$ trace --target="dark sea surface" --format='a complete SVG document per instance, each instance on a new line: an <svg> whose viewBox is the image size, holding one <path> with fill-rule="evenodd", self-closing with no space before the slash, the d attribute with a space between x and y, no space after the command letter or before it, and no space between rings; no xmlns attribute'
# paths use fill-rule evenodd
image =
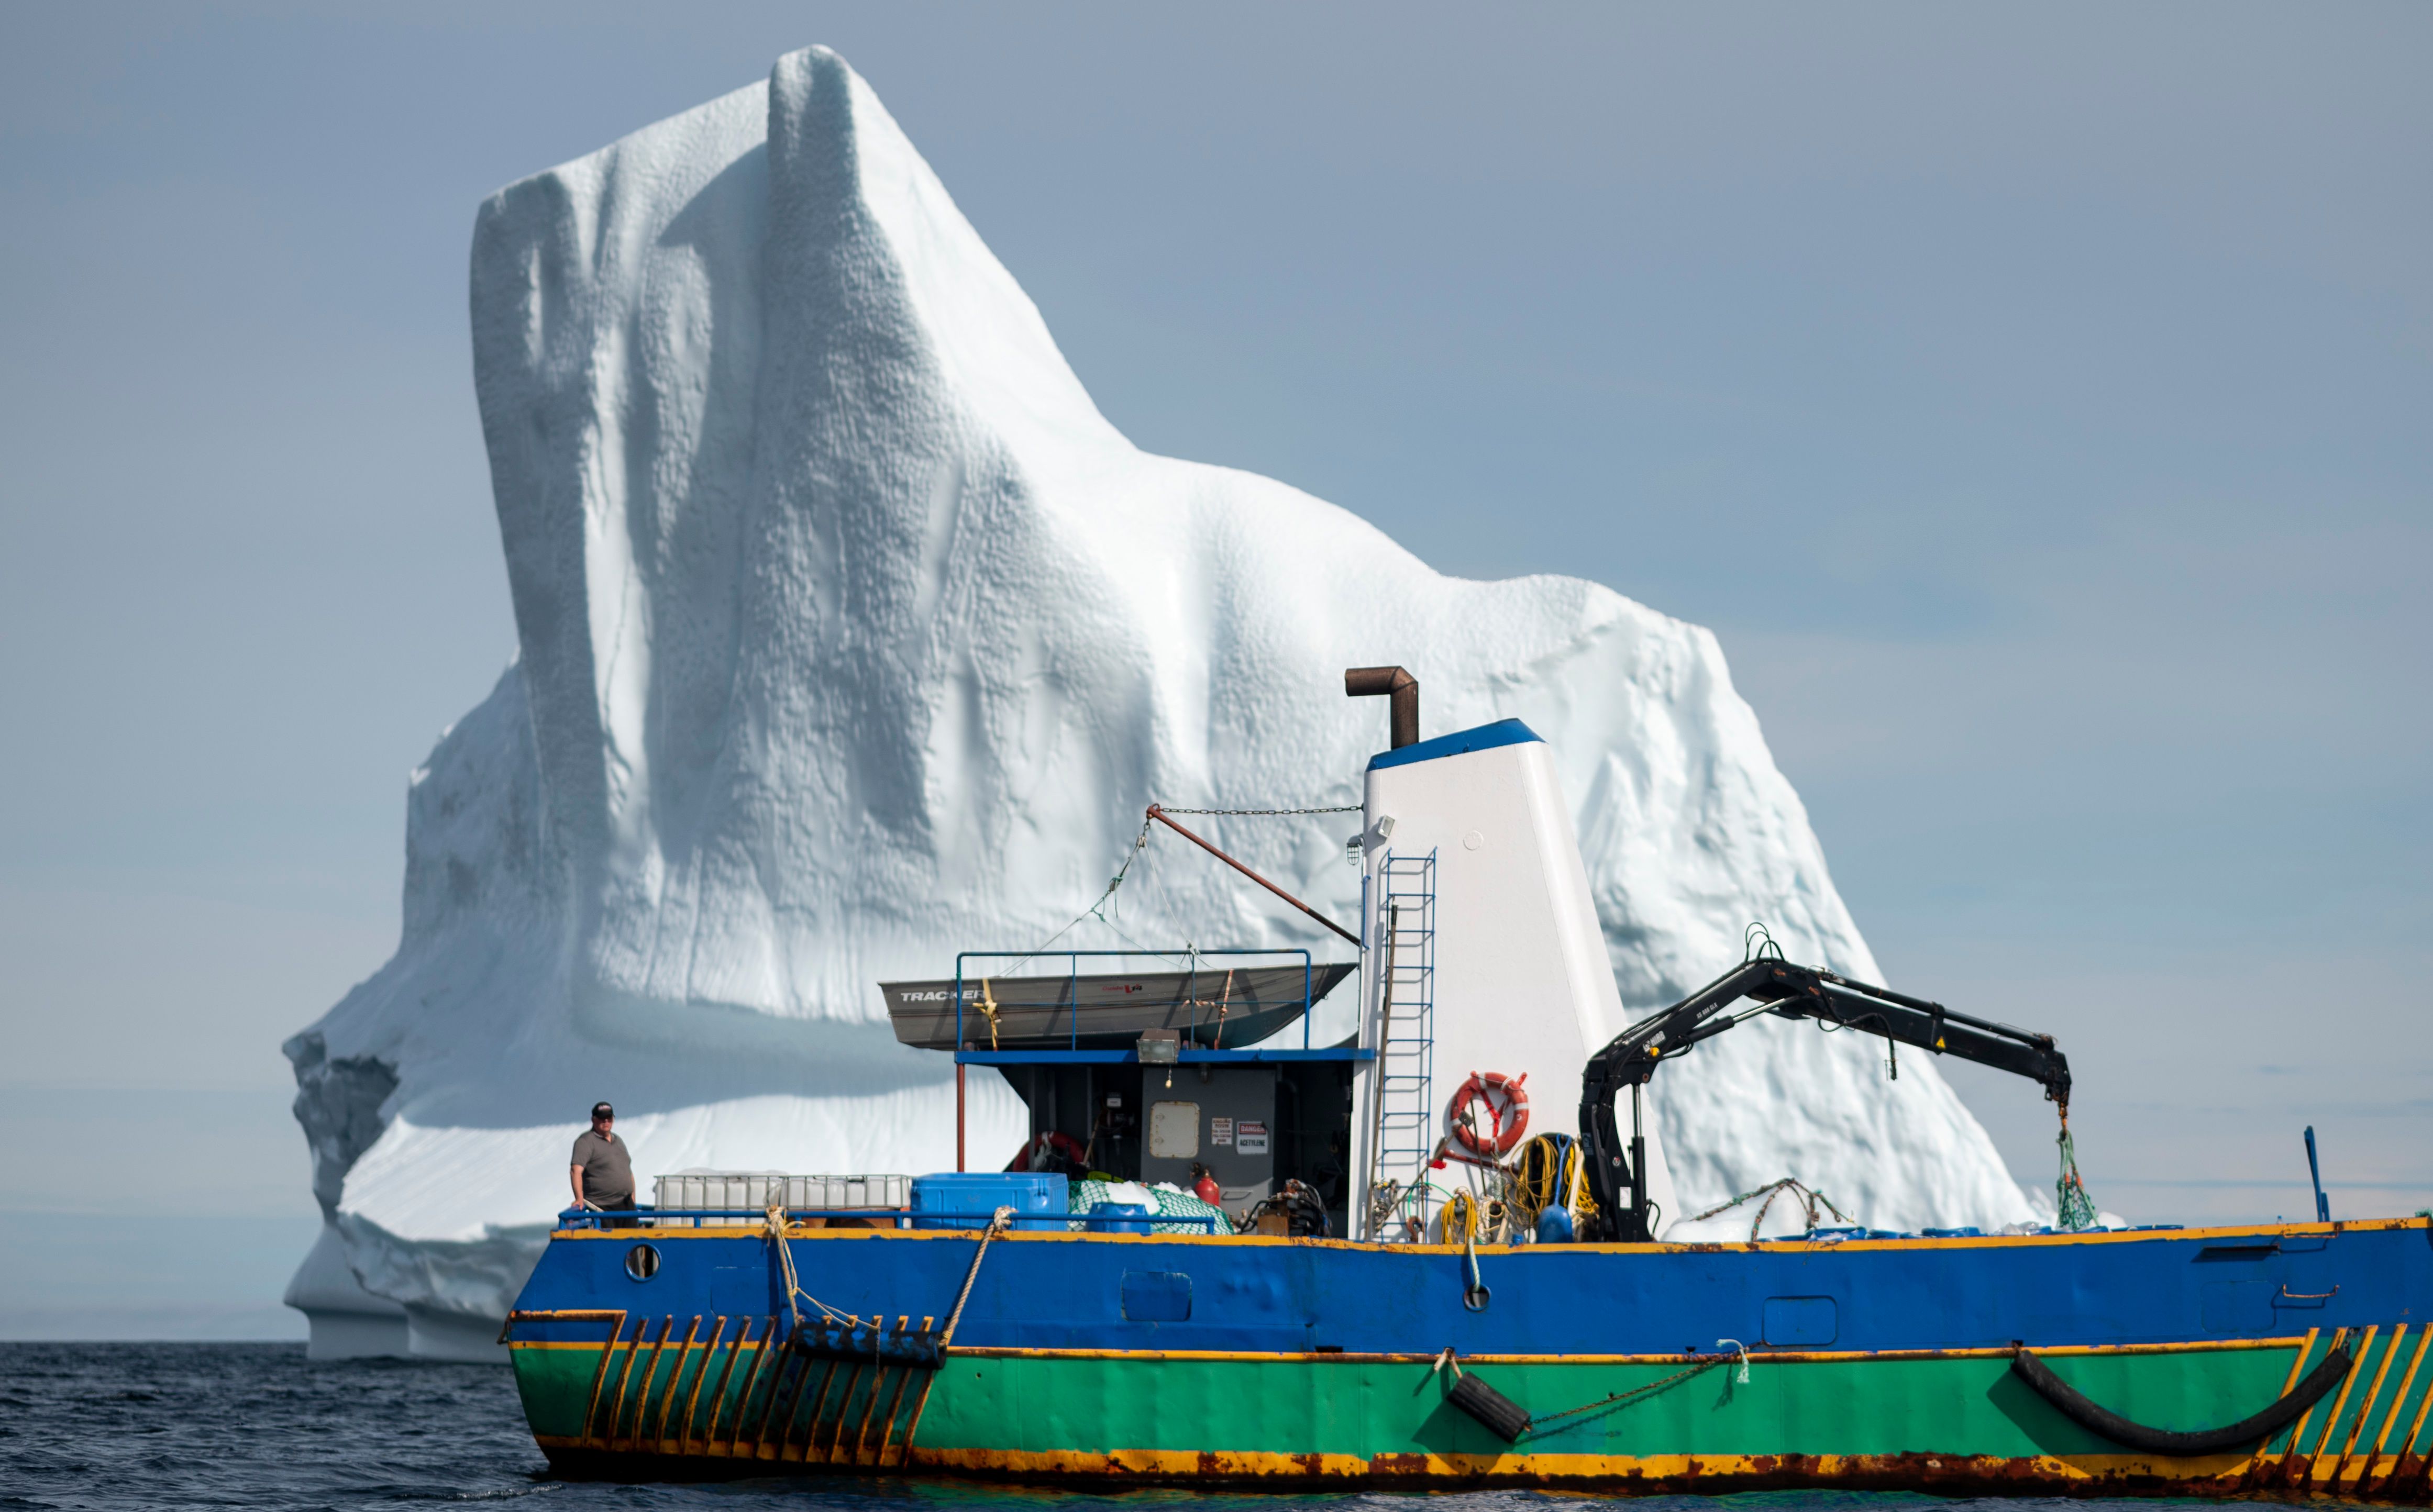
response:
<svg viewBox="0 0 2433 1512"><path fill-rule="evenodd" d="M554 1481L526 1430L507 1368L383 1362L309 1363L300 1345L0 1343L0 1508L400 1508L430 1503L527 1502L534 1512L599 1508L841 1508L910 1512L999 1505L1048 1512L1057 1507L1232 1508L1268 1512L1307 1505L1350 1511L1426 1507L1427 1512L1517 1512L1606 1499L1514 1491L1423 1494L1212 1494L1155 1489L1112 1494L1069 1493L947 1481L774 1479L688 1485L619 1485ZM2161 1504L2058 1501L1947 1502L1917 1495L1763 1493L1724 1498L1664 1497L1631 1500L1634 1512L1739 1508L1891 1512L1901 1506L2028 1508L2158 1507Z"/></svg>

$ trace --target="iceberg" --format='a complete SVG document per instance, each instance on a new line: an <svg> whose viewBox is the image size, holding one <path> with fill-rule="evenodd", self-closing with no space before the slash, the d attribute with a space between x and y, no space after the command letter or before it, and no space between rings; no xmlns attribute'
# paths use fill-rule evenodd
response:
<svg viewBox="0 0 2433 1512"><path fill-rule="evenodd" d="M316 1350L483 1359L566 1194L567 1151L592 1100L614 1100L641 1181L689 1167L920 1173L952 1166L956 1101L949 1061L895 1043L876 983L942 974L962 949L1068 944L1308 946L1324 960L1328 935L1225 868L1167 839L1136 851L1145 805L1290 809L1358 803L1361 767L1384 743L1383 708L1343 697L1344 667L1401 663L1423 680L1428 735L1517 716L1545 737L1558 765L1624 1004L1660 1008L1742 958L1744 926L1761 918L1792 958L1881 979L1712 634L1570 577L1472 582L1439 574L1355 516L1269 478L1142 452L1102 417L1033 307L864 81L831 51L788 54L758 82L497 193L478 212L470 271L475 377L519 636L516 660L410 778L401 940L394 958L287 1045L327 1229L289 1295L313 1318ZM1878 1042L1761 1020L1668 1070L1650 1098L1683 1217L1788 1175L1877 1227L2018 1223L2033 1215L1981 1127L1922 1056L1886 1080ZM1340 814L1211 819L1218 842L1337 918L1359 906ZM983 1071L970 1079L973 1163L1002 1164L1028 1127L1011 1090ZM1353 994L1321 1005L1321 1031L1348 1032ZM1099 914L1083 913L1129 854L1135 862ZM1676 1236L1746 1225L1744 1208Z"/></svg>

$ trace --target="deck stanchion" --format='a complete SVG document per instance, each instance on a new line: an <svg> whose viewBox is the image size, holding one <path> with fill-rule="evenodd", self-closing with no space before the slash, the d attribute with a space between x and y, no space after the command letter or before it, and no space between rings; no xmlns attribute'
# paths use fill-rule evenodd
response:
<svg viewBox="0 0 2433 1512"><path fill-rule="evenodd" d="M953 989L955 1016L956 1150L955 1172L961 1173L968 1169L966 1156L966 1068L961 1057L964 1048L962 973L964 954L958 953Z"/></svg>

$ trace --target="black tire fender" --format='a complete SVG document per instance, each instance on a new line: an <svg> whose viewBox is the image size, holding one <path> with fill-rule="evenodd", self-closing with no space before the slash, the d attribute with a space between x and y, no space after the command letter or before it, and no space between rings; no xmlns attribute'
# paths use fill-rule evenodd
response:
<svg viewBox="0 0 2433 1512"><path fill-rule="evenodd" d="M2097 1403L2061 1379L2037 1356L2022 1348L2014 1354L2011 1369L2050 1404L2080 1426L2128 1448L2174 1456L2200 1455L2246 1447L2268 1437L2306 1411L2348 1374L2354 1361L2344 1346L2334 1350L2288 1393L2250 1418L2222 1427L2196 1432L2175 1432L2136 1423Z"/></svg>

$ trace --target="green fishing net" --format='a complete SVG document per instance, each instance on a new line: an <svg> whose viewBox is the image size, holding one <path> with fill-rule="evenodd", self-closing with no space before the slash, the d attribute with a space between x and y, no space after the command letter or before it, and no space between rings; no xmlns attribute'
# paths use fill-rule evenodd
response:
<svg viewBox="0 0 2433 1512"><path fill-rule="evenodd" d="M2076 1164L2073 1140L2065 1116L2057 1142L2060 1154L2060 1169L2056 1188L2058 1213L2055 1227L2065 1231L2080 1231L2093 1226L2098 1218L2096 1209L2084 1187Z"/></svg>

